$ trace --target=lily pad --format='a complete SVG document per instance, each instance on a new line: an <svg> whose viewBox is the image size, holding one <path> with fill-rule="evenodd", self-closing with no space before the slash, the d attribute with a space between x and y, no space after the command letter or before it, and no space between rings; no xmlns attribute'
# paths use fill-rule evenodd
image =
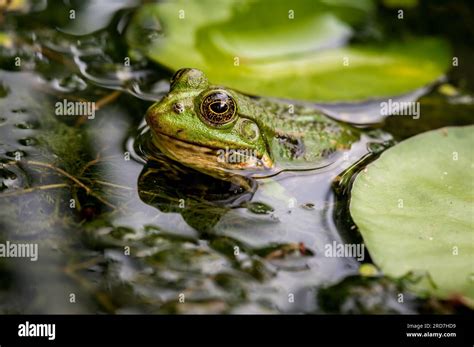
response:
<svg viewBox="0 0 474 347"><path fill-rule="evenodd" d="M474 126L444 128L424 133L404 141L383 153L380 158L370 165L356 177L351 194L350 212L361 233L373 260L385 274L396 277L402 276L409 272L427 273L430 281L421 281L415 285L414 290L420 293L426 293L442 298L462 296L471 307L474 302L474 159L473 155L474 141Z"/></svg>
<svg viewBox="0 0 474 347"><path fill-rule="evenodd" d="M130 46L173 71L183 67L192 67L202 69L213 82L225 85L250 94L313 101L349 101L403 94L429 84L441 76L449 68L449 48L442 40L431 38L414 38L401 42L350 43L357 33L368 26L374 16L375 9L371 1L348 2L344 1L330 3L316 0L272 1L270 12L266 1L241 2L237 0L209 1L176 1L145 5L136 14L127 33L127 40Z"/></svg>

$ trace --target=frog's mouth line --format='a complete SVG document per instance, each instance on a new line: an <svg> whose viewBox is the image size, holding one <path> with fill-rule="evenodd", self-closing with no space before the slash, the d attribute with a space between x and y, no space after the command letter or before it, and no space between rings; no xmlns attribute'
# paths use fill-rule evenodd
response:
<svg viewBox="0 0 474 347"><path fill-rule="evenodd" d="M255 156L250 160L244 160L236 162L230 162L226 160L218 160L226 152L221 148L195 144L157 131L152 131L153 135L153 144L162 152L169 157L188 166L200 169L203 171L221 171L251 169L267 169L273 167L273 162L267 154L259 157Z"/></svg>
<svg viewBox="0 0 474 347"><path fill-rule="evenodd" d="M151 130L157 137L161 137L162 138L166 141L171 141L184 144L190 147L191 148L202 148L206 149L210 151L216 151L220 149L219 147L215 147L207 145L204 145L198 144L175 137L156 130L155 131Z"/></svg>

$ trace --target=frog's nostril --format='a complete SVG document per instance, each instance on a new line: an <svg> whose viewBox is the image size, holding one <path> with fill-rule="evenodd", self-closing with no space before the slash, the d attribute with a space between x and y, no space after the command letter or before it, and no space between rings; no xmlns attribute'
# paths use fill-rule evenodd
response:
<svg viewBox="0 0 474 347"><path fill-rule="evenodd" d="M179 114L183 112L184 112L184 105L182 103L178 102L173 105L173 109L175 113Z"/></svg>

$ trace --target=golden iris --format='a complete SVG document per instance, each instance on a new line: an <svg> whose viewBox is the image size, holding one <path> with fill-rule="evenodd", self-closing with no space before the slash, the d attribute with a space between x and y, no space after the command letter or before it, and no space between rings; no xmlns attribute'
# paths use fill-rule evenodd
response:
<svg viewBox="0 0 474 347"><path fill-rule="evenodd" d="M234 99L226 92L221 90L217 90L207 94L202 100L200 110L201 115L205 122L213 126L222 126L227 124L231 122L235 119L236 113L236 105Z"/></svg>

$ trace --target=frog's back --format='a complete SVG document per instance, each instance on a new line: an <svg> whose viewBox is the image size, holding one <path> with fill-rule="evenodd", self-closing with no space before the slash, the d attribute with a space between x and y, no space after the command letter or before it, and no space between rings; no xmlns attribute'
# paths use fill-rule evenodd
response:
<svg viewBox="0 0 474 347"><path fill-rule="evenodd" d="M255 112L260 119L261 126L265 131L270 144L272 155L275 162L286 168L317 167L327 164L337 154L349 149L353 143L359 140L360 130L332 119L316 108L292 104L260 98L257 102L263 112Z"/></svg>

